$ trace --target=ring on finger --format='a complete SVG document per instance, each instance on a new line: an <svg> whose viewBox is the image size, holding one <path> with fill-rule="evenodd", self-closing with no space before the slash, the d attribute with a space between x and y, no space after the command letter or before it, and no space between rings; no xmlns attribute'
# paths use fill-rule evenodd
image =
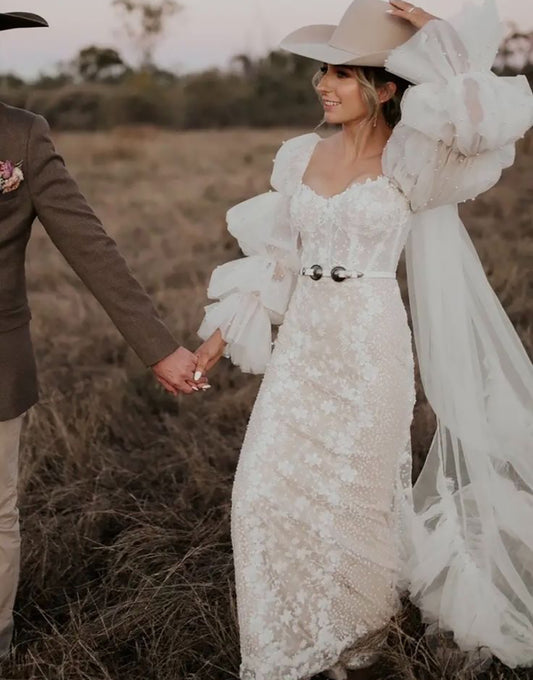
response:
<svg viewBox="0 0 533 680"><path fill-rule="evenodd" d="M418 9L416 6L412 6L407 12L408 13L412 13Z"/></svg>

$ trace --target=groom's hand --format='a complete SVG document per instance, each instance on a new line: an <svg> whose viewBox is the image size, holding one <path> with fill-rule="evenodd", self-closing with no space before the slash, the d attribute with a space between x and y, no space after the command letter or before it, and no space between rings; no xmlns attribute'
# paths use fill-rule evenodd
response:
<svg viewBox="0 0 533 680"><path fill-rule="evenodd" d="M177 350L151 367L157 380L167 391L176 396L181 392L186 394L190 394L194 391L198 391L202 384L207 382L206 378L194 384L194 375L198 361L198 359L194 354L183 347L179 347Z"/></svg>

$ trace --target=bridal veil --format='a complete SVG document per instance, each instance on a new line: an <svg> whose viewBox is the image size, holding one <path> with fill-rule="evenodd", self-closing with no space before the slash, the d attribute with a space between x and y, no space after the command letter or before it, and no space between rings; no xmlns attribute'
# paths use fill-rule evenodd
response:
<svg viewBox="0 0 533 680"><path fill-rule="evenodd" d="M501 37L500 22L492 0L480 6L470 5L452 22L433 21L390 55L386 69L414 83L404 98L401 123L395 130L384 155L384 170L409 197L415 217L406 248L409 295L417 354L424 390L437 419L437 428L423 469L412 490L406 482L403 497L405 549L405 580L412 600L419 606L430 629L451 630L461 649L493 653L509 666L533 665L533 368L518 336L488 282L470 238L458 214L457 203L474 197L494 184L514 159L514 142L533 125L533 107L530 87L525 77L501 78L490 72Z"/></svg>

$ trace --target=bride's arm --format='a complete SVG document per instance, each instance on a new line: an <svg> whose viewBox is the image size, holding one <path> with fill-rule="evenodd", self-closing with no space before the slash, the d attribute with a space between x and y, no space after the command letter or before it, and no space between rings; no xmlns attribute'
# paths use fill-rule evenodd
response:
<svg viewBox="0 0 533 680"><path fill-rule="evenodd" d="M197 334L205 341L209 340L208 348L219 351L213 336L217 331L227 345L224 349L225 355L244 372L263 373L270 357L272 348L272 326L282 322L294 288L298 266L298 257L295 242L289 227L288 198L275 190L253 198L232 208L227 214L228 230L237 240L245 256L216 267L211 276L207 293L208 297L215 302L205 307L205 316Z"/></svg>
<svg viewBox="0 0 533 680"><path fill-rule="evenodd" d="M419 9L406 16L413 20L421 12L422 27L409 41L392 51L386 63L386 69L414 83L407 91L402 102L402 119L394 130L385 151L383 161L385 173L395 181L408 197L414 212L469 200L497 183L503 169L513 164L515 153L514 144L533 125L533 99L527 79L523 75L510 78L499 77L490 71L499 41L498 18L483 8L477 10L478 27L477 34L473 27L475 16L470 17L470 24L457 25L441 20L433 20Z"/></svg>
<svg viewBox="0 0 533 680"><path fill-rule="evenodd" d="M207 371L222 356L226 356L244 372L263 373L270 358L272 349L272 325L281 325L294 289L300 262L297 233L291 227L289 204L298 170L297 158L317 140L315 135L303 135L286 142L276 154L271 182L274 190L250 199L231 208L227 214L228 231L236 238L245 256L217 267L212 274L207 293L209 298L218 301L205 307L205 317L197 333L206 342L197 350L203 357Z"/></svg>
<svg viewBox="0 0 533 680"><path fill-rule="evenodd" d="M196 349L195 354L198 358L195 375L195 379L199 379L213 368L216 364L223 356L227 356L227 343L223 338L221 330L218 328Z"/></svg>

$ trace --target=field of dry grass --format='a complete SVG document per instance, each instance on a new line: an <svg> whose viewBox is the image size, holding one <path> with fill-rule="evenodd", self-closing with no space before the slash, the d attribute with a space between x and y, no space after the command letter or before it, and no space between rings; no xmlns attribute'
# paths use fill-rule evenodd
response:
<svg viewBox="0 0 533 680"><path fill-rule="evenodd" d="M39 226L35 231L30 248L28 271L35 343L40 370L42 401L27 417L21 464L21 514L24 537L22 577L17 604L15 653L0 669L1 680L227 680L237 677L239 658L229 528L230 490L240 445L260 378L242 374L225 360L213 373L210 392L176 400L161 391L120 337L98 305L58 255ZM296 133L283 130L176 133L126 128L110 134L63 134L56 138L71 170L182 344L195 348L208 276L215 265L238 256L238 247L225 230L224 215L228 207L265 189L278 142ZM493 285L530 353L533 348L533 320L528 275L531 259L533 139L524 140L517 163L493 191L465 207L466 221ZM407 606L400 628L392 630L380 677L401 680L468 680L471 676L452 652L437 652L423 639L417 613ZM432 433L432 417L420 393L412 433L418 467ZM529 677L495 664L482 678L493 680Z"/></svg>

